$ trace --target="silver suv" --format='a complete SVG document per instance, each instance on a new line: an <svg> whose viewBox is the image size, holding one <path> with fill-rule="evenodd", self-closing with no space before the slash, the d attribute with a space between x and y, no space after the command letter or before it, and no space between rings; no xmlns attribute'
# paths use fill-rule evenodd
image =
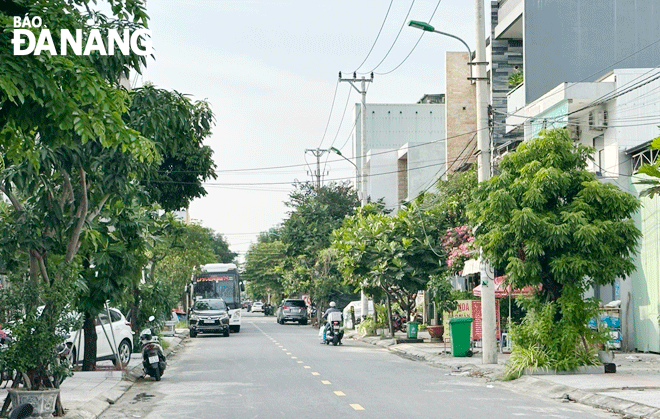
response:
<svg viewBox="0 0 660 419"><path fill-rule="evenodd" d="M305 301L301 299L284 299L277 309L277 321L279 324L283 324L287 321L296 321L303 325L307 325L307 309Z"/></svg>
<svg viewBox="0 0 660 419"><path fill-rule="evenodd" d="M198 299L194 304L190 312L189 321L190 337L194 338L199 333L222 333L225 337L229 337L229 320L228 309L223 299Z"/></svg>

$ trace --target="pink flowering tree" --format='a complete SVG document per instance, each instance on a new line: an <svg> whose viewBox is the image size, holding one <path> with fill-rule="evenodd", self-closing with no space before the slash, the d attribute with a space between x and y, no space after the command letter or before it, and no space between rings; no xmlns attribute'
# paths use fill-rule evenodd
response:
<svg viewBox="0 0 660 419"><path fill-rule="evenodd" d="M447 257L446 263L449 269L449 272L456 274L463 270L466 261L471 258L471 255L476 248L474 244L475 239L472 235L468 225L462 225L457 227L448 228L445 235L442 240L442 245L446 253Z"/></svg>

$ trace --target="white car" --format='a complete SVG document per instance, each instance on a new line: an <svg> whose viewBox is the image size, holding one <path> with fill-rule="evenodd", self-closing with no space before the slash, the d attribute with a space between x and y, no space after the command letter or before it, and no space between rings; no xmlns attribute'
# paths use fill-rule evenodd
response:
<svg viewBox="0 0 660 419"><path fill-rule="evenodd" d="M251 311L252 312L263 312L263 303L261 302L255 302L252 304Z"/></svg>
<svg viewBox="0 0 660 419"><path fill-rule="evenodd" d="M95 320L97 339L97 361L104 360L112 360L117 364L114 354L116 351L117 357L122 367L127 365L130 360L133 346L133 332L130 324L119 310L110 307L111 322L109 325L107 313L104 309ZM70 336L65 342L71 347L70 358L72 364L82 362L85 341L84 336L84 332L82 329L70 332ZM110 342L114 342L114 348L111 348Z"/></svg>

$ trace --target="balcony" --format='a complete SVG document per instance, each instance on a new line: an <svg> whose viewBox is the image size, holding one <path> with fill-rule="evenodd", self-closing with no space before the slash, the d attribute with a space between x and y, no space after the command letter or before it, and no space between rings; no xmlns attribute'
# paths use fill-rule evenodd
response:
<svg viewBox="0 0 660 419"><path fill-rule="evenodd" d="M516 112L525 107L525 83L520 84L507 93L507 112L506 125L507 123L506 132L508 133L524 122L526 118L523 116L518 116L514 115Z"/></svg>

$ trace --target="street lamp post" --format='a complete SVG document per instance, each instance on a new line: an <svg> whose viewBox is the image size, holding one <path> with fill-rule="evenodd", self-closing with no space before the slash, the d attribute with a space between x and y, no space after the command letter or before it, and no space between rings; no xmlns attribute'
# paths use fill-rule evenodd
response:
<svg viewBox="0 0 660 419"><path fill-rule="evenodd" d="M360 191L359 185L364 184L361 182L359 182L358 169L357 164L343 155L340 150L334 147L330 147L329 151L334 153L341 157L350 163L355 167L356 171L356 186L358 186L358 198L360 199L361 207L366 206L366 190ZM361 313L360 315L362 321L367 317L368 313L368 300L363 288L361 286L361 296L360 301ZM361 174L364 176L364 173Z"/></svg>
<svg viewBox="0 0 660 419"><path fill-rule="evenodd" d="M438 33L458 40L466 46L470 55L469 65L476 66L476 75L469 78L476 81L476 106L478 155L478 181L482 182L490 178L490 143L488 133L488 100L487 79L485 71L485 49L484 26L484 11L483 0L475 0L475 39L476 43L475 52L475 60L472 61L470 49L466 42L454 35L438 31L428 23L416 21L410 21L408 25L425 31ZM484 364L497 364L496 325L495 302L494 283L491 278L489 266L480 255L480 272L482 292L481 301L482 327L482 347Z"/></svg>

